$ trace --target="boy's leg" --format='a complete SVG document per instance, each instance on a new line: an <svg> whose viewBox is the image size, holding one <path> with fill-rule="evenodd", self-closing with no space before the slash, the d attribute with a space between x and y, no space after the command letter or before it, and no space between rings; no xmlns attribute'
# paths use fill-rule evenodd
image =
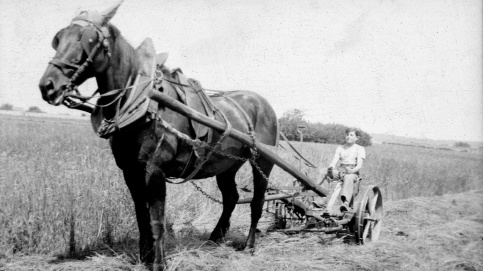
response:
<svg viewBox="0 0 483 271"><path fill-rule="evenodd" d="M340 194L341 188L342 186L340 182L338 182L332 193L330 197L325 211L331 214L335 214L334 207L335 204L336 206L336 202Z"/></svg>
<svg viewBox="0 0 483 271"><path fill-rule="evenodd" d="M345 174L344 179L340 195L343 205L348 208L353 195L354 183L357 179L359 177L355 174Z"/></svg>
<svg viewBox="0 0 483 271"><path fill-rule="evenodd" d="M339 198L342 185L340 183L341 179L340 181L339 175L340 171L337 169L333 168L332 167L330 172L328 172L328 177L330 178L329 182L337 182L337 184L330 196L327 204L325 212L329 213L330 215L335 214L334 207L334 206Z"/></svg>

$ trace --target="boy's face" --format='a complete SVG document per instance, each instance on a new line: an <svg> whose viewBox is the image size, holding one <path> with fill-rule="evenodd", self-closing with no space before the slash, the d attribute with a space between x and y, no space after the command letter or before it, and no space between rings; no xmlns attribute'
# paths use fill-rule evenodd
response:
<svg viewBox="0 0 483 271"><path fill-rule="evenodd" d="M353 144L360 138L356 135L355 131L353 131L349 132L346 136L346 143L351 144Z"/></svg>

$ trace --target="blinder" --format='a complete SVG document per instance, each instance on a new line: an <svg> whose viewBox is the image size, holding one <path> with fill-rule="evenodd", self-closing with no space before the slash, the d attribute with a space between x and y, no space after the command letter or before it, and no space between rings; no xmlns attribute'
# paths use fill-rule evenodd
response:
<svg viewBox="0 0 483 271"><path fill-rule="evenodd" d="M81 55L85 52L87 56L87 58L82 65L77 65L77 63L67 62L54 57L49 63L59 68L66 77L70 78L71 84L70 88L75 87L75 83L74 83L79 76L92 61L98 49L102 46L110 57L109 44L109 32L107 27L102 27L100 28L93 24L87 21L82 21L82 23L87 23L87 25L73 21L73 24L78 24L84 27L81 31L79 40L83 51ZM55 50L57 50L59 40L57 36L52 40L52 45Z"/></svg>
<svg viewBox="0 0 483 271"><path fill-rule="evenodd" d="M87 54L88 55L90 55L94 46L96 41L98 41L99 37L98 36L98 31L95 29L91 27L84 29L81 39L80 39L82 47Z"/></svg>
<svg viewBox="0 0 483 271"><path fill-rule="evenodd" d="M80 66L75 64L69 63L64 62L58 59L54 58L48 63L52 64L62 71L61 72L66 76L66 77L71 78L79 68Z"/></svg>

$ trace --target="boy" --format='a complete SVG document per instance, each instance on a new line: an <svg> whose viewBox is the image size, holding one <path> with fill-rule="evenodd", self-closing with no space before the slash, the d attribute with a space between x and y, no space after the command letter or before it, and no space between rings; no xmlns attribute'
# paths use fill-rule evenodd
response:
<svg viewBox="0 0 483 271"><path fill-rule="evenodd" d="M364 147L361 146L355 143L361 136L360 130L353 128L348 128L346 131L346 143L337 148L334 157L327 170L327 173L330 178L340 179L343 183L340 193L340 198L342 202L340 209L341 212L346 212L349 208L349 204L353 196L354 184L359 179L359 171L362 167L366 156ZM339 168L335 169L338 162L340 162ZM328 211L331 211L332 206L328 206Z"/></svg>

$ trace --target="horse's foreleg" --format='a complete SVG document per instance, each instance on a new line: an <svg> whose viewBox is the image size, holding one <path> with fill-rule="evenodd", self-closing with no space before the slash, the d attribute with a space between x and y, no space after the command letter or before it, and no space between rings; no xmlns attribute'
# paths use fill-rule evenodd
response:
<svg viewBox="0 0 483 271"><path fill-rule="evenodd" d="M268 180L264 177L254 165L252 165L252 170L254 178L253 180L254 184L254 193L252 201L250 205L251 209L251 224L247 240L246 245L249 249L253 249L255 244L256 233L258 222L261 217L263 209L265 194L266 189L268 184ZM264 175L268 178L269 175L273 167L273 163L270 162L263 157L259 157L256 161L258 168L262 171Z"/></svg>
<svg viewBox="0 0 483 271"><path fill-rule="evenodd" d="M164 236L165 228L165 208L166 186L165 178L163 173L159 168L152 165L148 165L147 168L146 178L148 202L150 219L154 249L153 271L163 270L165 266Z"/></svg>
<svg viewBox="0 0 483 271"><path fill-rule="evenodd" d="M217 183L220 190L222 194L223 204L223 210L220 218L216 226L211 235L209 240L216 242L225 237L225 235L229 228L230 224L230 218L232 213L236 206L239 196L236 186L235 180L236 170L234 171L225 172L216 176Z"/></svg>
<svg viewBox="0 0 483 271"><path fill-rule="evenodd" d="M139 238L140 260L145 263L152 263L154 259L153 242L152 231L151 231L149 210L147 206L146 195L145 171L143 167L131 167L123 171L125 180L134 202L135 210L139 232Z"/></svg>

